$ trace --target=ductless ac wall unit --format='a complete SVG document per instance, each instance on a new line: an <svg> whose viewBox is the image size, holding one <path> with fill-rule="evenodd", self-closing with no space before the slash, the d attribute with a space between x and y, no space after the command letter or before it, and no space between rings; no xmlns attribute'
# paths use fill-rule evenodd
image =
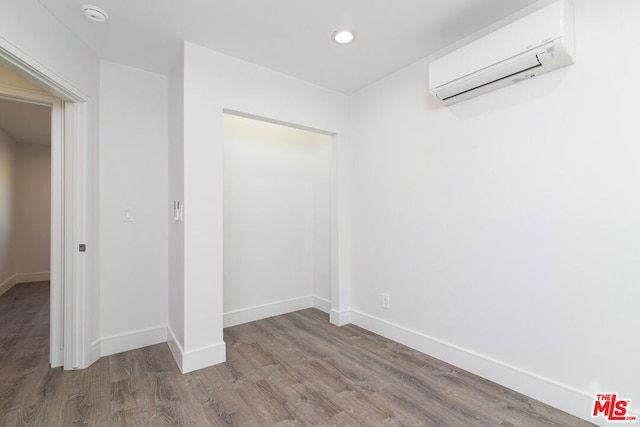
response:
<svg viewBox="0 0 640 427"><path fill-rule="evenodd" d="M429 68L429 85L432 95L446 105L451 105L505 86L525 80L574 63L574 41L573 12L570 2L563 0L554 3L517 20L432 62Z"/></svg>

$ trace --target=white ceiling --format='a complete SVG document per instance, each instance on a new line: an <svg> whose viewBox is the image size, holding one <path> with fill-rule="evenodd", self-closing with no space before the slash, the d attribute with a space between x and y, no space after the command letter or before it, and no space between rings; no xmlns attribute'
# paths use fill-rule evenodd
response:
<svg viewBox="0 0 640 427"><path fill-rule="evenodd" d="M21 102L9 99L0 98L0 128L12 138L16 143L24 143L46 145L50 145L51 139L51 107L25 102Z"/></svg>
<svg viewBox="0 0 640 427"><path fill-rule="evenodd" d="M65 25L104 59L167 75L180 50L183 39L244 60L282 72L333 90L349 94L447 46L531 4L537 0L233 0L96 0L92 2L110 13L110 20L104 24L92 23L82 15L81 5L92 0L38 0ZM331 32L340 27L353 28L357 33L356 43L340 47L330 40Z"/></svg>

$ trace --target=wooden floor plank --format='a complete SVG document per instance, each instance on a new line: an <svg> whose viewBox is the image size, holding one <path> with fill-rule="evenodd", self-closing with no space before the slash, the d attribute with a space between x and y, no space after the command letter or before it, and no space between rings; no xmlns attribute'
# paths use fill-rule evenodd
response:
<svg viewBox="0 0 640 427"><path fill-rule="evenodd" d="M580 427L592 424L353 325L338 328L329 323L327 314L310 309L232 327L224 331L228 362L184 375L180 373L166 343L102 358L86 370L70 371L48 368L48 282L18 285L0 297L0 426L64 426L77 425L100 426L303 426L563 426Z"/></svg>

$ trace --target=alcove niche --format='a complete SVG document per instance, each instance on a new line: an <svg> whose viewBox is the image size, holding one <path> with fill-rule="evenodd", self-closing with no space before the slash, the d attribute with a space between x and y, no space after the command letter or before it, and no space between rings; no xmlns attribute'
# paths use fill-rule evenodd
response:
<svg viewBox="0 0 640 427"><path fill-rule="evenodd" d="M328 313L331 306L331 181L332 137L324 134L226 113L223 118L224 130L223 220L224 256L224 327L230 326L310 307L316 307Z"/></svg>

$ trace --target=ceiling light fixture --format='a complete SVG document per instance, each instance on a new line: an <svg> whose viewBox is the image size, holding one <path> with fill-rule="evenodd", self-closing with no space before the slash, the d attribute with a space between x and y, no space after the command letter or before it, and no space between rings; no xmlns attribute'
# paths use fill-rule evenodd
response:
<svg viewBox="0 0 640 427"><path fill-rule="evenodd" d="M86 4L81 7L84 14L87 18L95 22L102 23L106 22L110 18L107 12L98 6Z"/></svg>
<svg viewBox="0 0 640 427"><path fill-rule="evenodd" d="M355 40L356 36L354 32L350 30L346 29L339 29L334 31L332 35L332 40L339 44L347 44L351 43Z"/></svg>

